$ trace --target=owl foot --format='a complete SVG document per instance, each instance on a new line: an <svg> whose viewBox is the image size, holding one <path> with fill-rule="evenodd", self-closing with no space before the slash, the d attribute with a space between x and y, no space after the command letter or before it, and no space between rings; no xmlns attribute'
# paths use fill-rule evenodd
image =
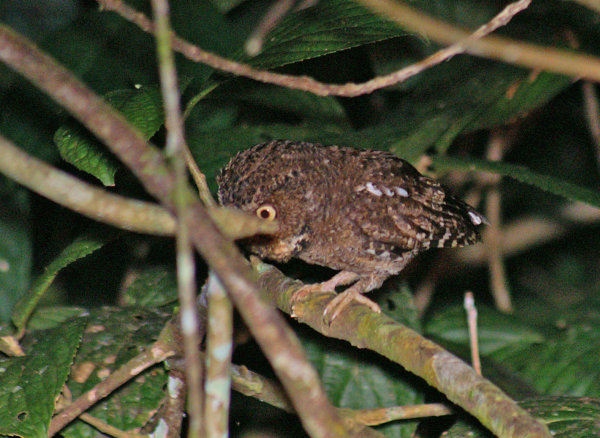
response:
<svg viewBox="0 0 600 438"><path fill-rule="evenodd" d="M331 325L344 308L353 301L356 301L367 306L376 313L381 313L381 309L378 304L363 295L359 289L353 286L338 295L332 300L329 303L326 307L323 313L323 318L328 325Z"/></svg>
<svg viewBox="0 0 600 438"><path fill-rule="evenodd" d="M292 307L292 317L295 317L294 310L294 303L304 299L313 292L335 291L336 287L349 284L355 281L359 278L358 274L348 271L341 271L333 277L325 282L307 285L301 288L293 294L291 299Z"/></svg>

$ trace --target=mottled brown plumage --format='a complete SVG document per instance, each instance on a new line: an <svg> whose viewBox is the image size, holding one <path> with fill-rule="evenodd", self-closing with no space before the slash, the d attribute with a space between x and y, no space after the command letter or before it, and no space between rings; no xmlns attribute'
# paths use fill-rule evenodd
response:
<svg viewBox="0 0 600 438"><path fill-rule="evenodd" d="M411 259L422 250L435 247L456 247L475 243L479 238L477 227L486 219L468 205L452 196L437 182L422 175L407 162L387 152L287 141L271 141L238 153L217 177L220 204L236 207L268 220L276 218L280 224L278 233L270 236L259 236L248 241L248 249L260 257L281 262L294 258L342 271L328 281L305 289L303 294L314 290L335 290L336 286L355 283L327 306L326 313L332 312L331 322L351 300L361 301L379 312L378 306L360 294L379 288L385 279L400 272Z"/></svg>

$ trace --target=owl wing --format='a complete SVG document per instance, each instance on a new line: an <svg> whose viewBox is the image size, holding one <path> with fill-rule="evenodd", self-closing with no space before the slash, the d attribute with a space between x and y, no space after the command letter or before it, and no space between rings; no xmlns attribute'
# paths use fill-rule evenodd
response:
<svg viewBox="0 0 600 438"><path fill-rule="evenodd" d="M369 237L383 243L390 244L406 251L425 249L433 247L457 247L474 243L480 238L476 227L486 221L484 217L462 201L450 195L445 188L435 181L422 175L408 163L396 157L385 154L377 164L363 167L364 171L350 183L351 208L348 212L349 217Z"/></svg>

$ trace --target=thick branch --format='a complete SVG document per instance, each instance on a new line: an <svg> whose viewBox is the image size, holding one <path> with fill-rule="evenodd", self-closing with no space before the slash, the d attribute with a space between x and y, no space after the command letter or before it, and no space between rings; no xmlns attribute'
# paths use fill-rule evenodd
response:
<svg viewBox="0 0 600 438"><path fill-rule="evenodd" d="M259 283L268 294L270 300L277 304L280 309L295 316L299 320L326 336L348 341L355 346L372 350L401 365L409 371L421 377L444 394L452 401L468 411L499 437L508 438L550 438L551 436L546 426L532 417L492 383L480 376L464 362L432 342L388 317L371 311L365 306L354 304L348 306L330 326L324 323L322 315L326 305L335 296L333 292L316 293L307 295L305 299L295 303L291 301L293 294L303 285L300 281L291 280L273 267L254 259L253 263L260 274Z"/></svg>
<svg viewBox="0 0 600 438"><path fill-rule="evenodd" d="M188 187L185 194L189 204L187 221L195 247L214 270L229 293L253 335L263 350L288 393L292 402L308 432L314 437L336 437L349 436L342 421L328 401L317 374L306 358L298 340L278 312L260 299L260 290L255 282L253 272L232 242L223 237L211 220L206 210L195 197L192 188ZM117 113L62 66L5 26L0 25L0 59L12 68L22 74L69 111L111 149L137 176L149 193L156 197L172 213L176 211L175 194L176 178L159 151L152 146ZM361 431L361 436L380 435L369 429Z"/></svg>
<svg viewBox="0 0 600 438"><path fill-rule="evenodd" d="M171 213L159 205L123 197L87 183L38 159L27 154L0 135L0 172L40 195L90 218L125 230L156 235L174 235L177 224ZM256 217L232 208L215 207L208 210L212 219L226 236L232 239L238 239L257 234L267 234L277 231L277 223L267 222Z"/></svg>
<svg viewBox="0 0 600 438"><path fill-rule="evenodd" d="M39 194L57 203L93 219L131 231L161 235L173 235L176 225L174 218L168 211L157 205L141 201L129 199L111 193L82 181L29 155L13 145L5 137L0 136L0 171L21 184Z"/></svg>

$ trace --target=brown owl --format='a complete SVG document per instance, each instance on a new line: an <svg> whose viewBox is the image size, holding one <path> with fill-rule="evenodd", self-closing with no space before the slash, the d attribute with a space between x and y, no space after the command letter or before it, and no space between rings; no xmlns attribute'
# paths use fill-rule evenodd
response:
<svg viewBox="0 0 600 438"><path fill-rule="evenodd" d="M309 286L301 291L301 295L315 290L332 291L338 286L353 284L326 305L325 316L331 323L349 302L356 300L379 312L379 306L361 294L380 287L389 276L399 273L416 254L429 248L456 247L475 243L480 238L476 228L487 220L467 204L452 196L437 182L422 175L407 162L388 152L290 141L270 141L238 153L217 176L219 202L225 206L233 206L252 213L265 220L279 220L279 232L273 235L255 237L246 242L249 250L262 258L285 262L293 257L341 271L327 282Z"/></svg>

